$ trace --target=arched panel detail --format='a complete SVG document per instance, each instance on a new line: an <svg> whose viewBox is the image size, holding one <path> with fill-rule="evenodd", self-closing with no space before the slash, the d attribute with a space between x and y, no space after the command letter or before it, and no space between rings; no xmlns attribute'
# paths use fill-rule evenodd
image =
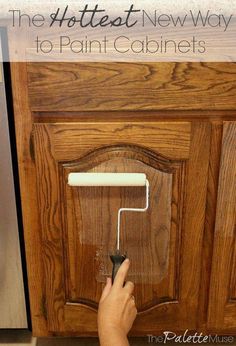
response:
<svg viewBox="0 0 236 346"><path fill-rule="evenodd" d="M150 183L150 209L145 213L123 213L121 225L121 238L122 250L126 251L131 260L132 264L129 275L129 279L135 282L135 295L139 313L142 313L153 308L158 305L173 303L178 301L179 277L180 247L185 171L185 161L175 161L154 152L141 146L125 145L120 144L111 146L100 147L73 161L59 162L60 193L63 230L64 260L66 295L66 303L81 304L90 308L97 308L98 303L103 285L107 276L111 275L111 264L109 258L109 253L114 250L116 240L117 212L120 207L142 207L145 202L145 189L140 187L71 187L67 185L68 173L73 172L106 172L145 173Z"/></svg>
<svg viewBox="0 0 236 346"><path fill-rule="evenodd" d="M153 151L145 147L136 145L116 144L118 145L105 146L99 147L87 153L83 156L75 160L63 162L60 162L60 167L69 167L73 168L77 167L78 171L86 170L95 166L102 162L107 161L114 158L124 157L129 158L140 161L150 166L163 172L170 173L174 172L174 170L186 160L173 160L159 153Z"/></svg>

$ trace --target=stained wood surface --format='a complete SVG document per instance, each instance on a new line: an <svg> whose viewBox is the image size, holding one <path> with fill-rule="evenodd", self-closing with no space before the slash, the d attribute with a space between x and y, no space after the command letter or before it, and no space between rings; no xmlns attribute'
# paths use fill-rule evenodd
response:
<svg viewBox="0 0 236 346"><path fill-rule="evenodd" d="M44 336L51 334L50 329L59 329L52 334L71 335L87 335L96 335L96 308L81 304L62 301L68 292L63 281L57 279L65 269L60 269L61 257L64 265L66 253L59 255L65 241L58 226L63 220L59 220L58 215L65 216L58 213L61 185L60 174L53 178L48 186L43 182L42 187L47 197L45 201L54 201L53 210L45 203L45 211L48 216L43 220L37 200L36 166L38 171L46 170L48 161L54 176L60 164L76 160L94 150L97 146L104 149L111 144L129 146L129 139L132 138L132 145L139 145L172 160L185 160L186 166L184 192L180 258L179 266L180 270L179 281L183 298L176 303L158 305L158 309L149 309L147 313L142 312L135 322L133 335L145 335L149 332L155 334L169 328L177 332L198 325L199 330L222 332L233 333L235 317L235 256L233 252L233 242L226 237L221 243L220 232L216 233L212 276L209 295L209 320L206 326L209 279L213 244L212 239L215 211L222 120L236 119L235 106L235 63L195 63L113 64L100 63L64 64L51 64L11 63L16 131L27 260L33 328L35 335ZM43 124L34 126L37 136L42 136L42 154L40 164L45 166L39 168L35 161L36 149L33 144L32 127L35 121L39 121ZM228 175L227 166L234 167L228 150L224 149L229 158L222 162L223 180L231 181L232 172ZM223 298L218 302L219 296L225 297L225 285L220 280L223 274L228 281L230 299L223 309ZM46 254L57 257L58 266L42 261ZM139 125L144 122L153 124L149 143L148 139L150 133ZM40 226L41 222L54 224L52 234ZM55 272L55 278L49 278L49 285L46 289L46 276ZM124 127L130 123L137 123L136 136L132 136L134 125ZM218 125L211 128L210 122L219 120ZM72 200L67 202L73 204L79 196L75 194ZM55 293L56 301L47 302ZM181 122L182 128L176 126L176 122ZM138 136L144 130L145 138ZM176 259L173 255L170 259L176 264ZM163 123L168 121L167 132ZM176 206L174 219L179 210ZM170 142L160 140L162 136ZM37 186L40 191L41 179ZM51 318L50 314L56 312L55 316ZM189 121L193 120L192 130ZM111 132L114 124L115 133ZM92 140L93 146L87 145ZM64 120L68 124L60 124ZM87 124L89 132L85 132ZM231 255L231 263L227 260ZM225 263L229 269L225 271ZM55 185L51 190L50 184ZM77 126L76 131L71 130ZM205 229L203 238L204 221Z"/></svg>
<svg viewBox="0 0 236 346"><path fill-rule="evenodd" d="M59 192L58 187L59 185L56 162L52 160L53 156L50 140L46 132L45 133L41 127L35 135L36 144L35 151L37 178L37 194L39 206L40 226L41 231L44 271L46 279L45 286L46 301L47 321L47 326L50 331L64 331L64 327L63 323L64 317L64 313L63 309L65 300L63 259L62 255L63 253L62 232L61 221Z"/></svg>
<svg viewBox="0 0 236 346"><path fill-rule="evenodd" d="M30 100L30 108L34 111L77 111L142 110L223 110L231 110L236 108L236 63L166 63L67 63L56 63L28 63L28 85Z"/></svg>
<svg viewBox="0 0 236 346"><path fill-rule="evenodd" d="M41 229L46 280L46 301L49 331L65 334L69 332L91 335L97 331L91 326L95 326L96 310L104 279L110 270L107 254L114 246L117 211L119 206L127 203L133 206L143 203L143 189L115 189L113 196L110 188L84 189L68 188L67 183L68 172L77 170L94 171L141 171L146 172L151 182L151 200L152 206L146 215L125 215L122 221L122 230L123 244L133 259L134 267L130 274L136 282L136 289L135 293L139 309L139 314L132 332L137 335L150 331L159 330L172 327L176 329L184 327L196 328L200 279L202 238L204 223L207 175L210 146L210 127L206 122L190 126L190 123L159 123L155 124L141 123L138 128L132 124L127 127L120 124L96 123L96 131L101 136L93 136L94 124L38 124L34 125L34 136L39 208L41 217ZM171 158L162 155L162 150L168 147ZM103 131L110 140L110 146L103 139ZM117 141L126 138L135 139L135 144L131 141ZM186 132L191 133L191 137L186 142ZM180 156L178 145L183 149ZM197 180L196 184L192 185L192 179ZM143 257L140 265L138 256ZM146 138L150 132L148 144ZM101 226L101 214L104 221Z"/></svg>
<svg viewBox="0 0 236 346"><path fill-rule="evenodd" d="M199 330L206 330L207 312L209 297L210 275L211 271L213 248L214 234L214 230L216 213L217 195L218 189L219 171L221 150L222 140L222 122L220 120L212 122L211 141L211 148L208 175L207 201L206 206L206 210L205 225L203 241L202 262L201 284L200 292L198 320L198 326Z"/></svg>
<svg viewBox="0 0 236 346"><path fill-rule="evenodd" d="M48 124L47 127L49 130L48 136L56 143L53 149L56 160L71 160L75 159L79 156L85 155L87 152L100 147L108 146L114 144L140 145L144 148L149 148L151 143L151 148L163 156L172 159L187 159L189 156L189 152L191 132L191 124L188 122L150 122L146 123L140 122L139 123L133 122L126 123L118 122L111 122L98 123L94 122L90 123L77 122L73 124ZM34 129L43 125L35 124Z"/></svg>
<svg viewBox="0 0 236 346"><path fill-rule="evenodd" d="M157 162L155 168L150 167L147 158L145 163L137 160L131 152L121 150L110 155L109 151L94 161L94 157L89 156L84 164L80 162L76 165L67 165L64 169L61 179L65 192L62 197L64 207L62 212L65 216L65 223L64 227L66 231L64 241L68 243L67 248L67 254L68 262L67 267L68 299L72 302L80 302L96 307L100 297L102 286L98 283L106 283L106 277L111 276L111 262L109 258L109 253L114 253L116 242L118 209L123 206L130 208L144 207L146 194L145 187L116 188L112 187L95 188L91 187L79 188L67 186L66 182L69 172L77 172L81 170L91 172L141 172L146 173L150 183L150 202L151 208L145 213L125 212L121 218L121 249L122 253L126 252L132 263L129 277L135 284L135 291L136 303L139 311L146 310L156 304L177 299L176 285L177 275L176 271L178 255L178 242L176 238L180 236L180 227L177 214L173 221L173 227L171 227L171 214L173 214L173 203L180 205L182 196L172 196L172 189L178 191L177 186L181 184L180 179L182 165L166 164L161 165ZM172 177L175 173L174 187L172 188ZM140 155L140 160L145 158ZM159 170L163 168L166 172Z"/></svg>
<svg viewBox="0 0 236 346"><path fill-rule="evenodd" d="M144 111L140 110L136 112L132 111L103 111L99 112L95 111L85 111L67 112L69 111L54 112L40 111L32 112L33 120L36 123L46 123L79 122L121 122L126 123L135 121L138 122L171 121L175 122L180 121L182 122L187 121L207 121L211 123L226 121L233 121L236 117L236 109L234 110L219 110L215 111L205 110L172 110Z"/></svg>
<svg viewBox="0 0 236 346"><path fill-rule="evenodd" d="M27 83L26 63L11 63L11 73L13 88L14 114L14 118L16 130L16 136L18 160L21 198L22 203L24 234L24 238L26 250L27 268L32 325L34 335L41 336L45 336L49 334L46 323L45 288L45 276L43 270L41 232L38 209L37 196L36 174L31 141L32 119L30 109L29 111L28 91L26 87Z"/></svg>
<svg viewBox="0 0 236 346"><path fill-rule="evenodd" d="M236 152L236 122L224 122L221 160L219 182L217 206L214 245L209 302L208 317L208 324L209 328L219 328L230 331L235 331L236 325L235 280L235 264L236 260L235 243L236 204L236 168L235 164Z"/></svg>

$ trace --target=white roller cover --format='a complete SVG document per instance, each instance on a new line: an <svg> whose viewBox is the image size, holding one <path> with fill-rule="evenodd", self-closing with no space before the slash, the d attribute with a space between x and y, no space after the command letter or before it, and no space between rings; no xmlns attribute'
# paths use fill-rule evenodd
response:
<svg viewBox="0 0 236 346"><path fill-rule="evenodd" d="M70 173L68 176L68 184L71 186L146 186L146 175L142 173Z"/></svg>

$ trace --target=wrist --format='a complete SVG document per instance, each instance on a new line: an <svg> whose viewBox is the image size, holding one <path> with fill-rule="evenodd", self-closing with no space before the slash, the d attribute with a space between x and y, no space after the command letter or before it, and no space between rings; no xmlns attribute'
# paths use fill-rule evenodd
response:
<svg viewBox="0 0 236 346"><path fill-rule="evenodd" d="M129 344L128 339L126 334L123 329L115 326L111 326L109 327L107 326L102 326L104 327L99 329L99 334L100 346L111 346L109 345L118 346L129 346Z"/></svg>
<svg viewBox="0 0 236 346"><path fill-rule="evenodd" d="M127 337L127 333L124 330L124 329L118 326L112 325L114 324L108 323L110 324L103 324L103 325L99 327L99 335L106 336L110 334L122 337L122 338Z"/></svg>

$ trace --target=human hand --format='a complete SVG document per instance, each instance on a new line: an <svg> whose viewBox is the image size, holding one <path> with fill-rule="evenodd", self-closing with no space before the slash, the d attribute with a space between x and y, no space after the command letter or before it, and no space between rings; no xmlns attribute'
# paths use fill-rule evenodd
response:
<svg viewBox="0 0 236 346"><path fill-rule="evenodd" d="M123 337L127 335L132 326L137 314L137 311L134 298L132 294L134 289L134 284L130 281L125 282L126 277L130 266L130 262L127 258L122 264L119 269L115 278L113 285L112 286L111 278L108 278L100 299L98 313L98 324L99 336L106 334L107 335L114 331L119 334Z"/></svg>

